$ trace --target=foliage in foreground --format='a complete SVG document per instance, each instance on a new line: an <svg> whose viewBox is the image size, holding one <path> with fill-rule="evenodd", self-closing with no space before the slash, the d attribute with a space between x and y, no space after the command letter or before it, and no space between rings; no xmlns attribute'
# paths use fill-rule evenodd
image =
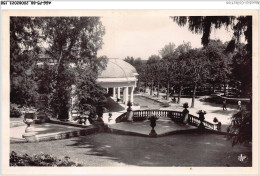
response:
<svg viewBox="0 0 260 176"><path fill-rule="evenodd" d="M10 155L10 166L49 166L53 167L60 166L82 166L82 165L68 160L71 159L67 156L64 157L64 159L58 159L51 154L46 154L42 153L38 155L29 156L28 154L20 155L13 151L12 151Z"/></svg>
<svg viewBox="0 0 260 176"><path fill-rule="evenodd" d="M229 134L235 134L233 135L229 135L228 137L232 142L232 146L236 145L237 144L247 144L250 142L252 142L252 115L251 111L243 110L237 113L232 116L232 122L230 126L228 128L227 132L231 133Z"/></svg>

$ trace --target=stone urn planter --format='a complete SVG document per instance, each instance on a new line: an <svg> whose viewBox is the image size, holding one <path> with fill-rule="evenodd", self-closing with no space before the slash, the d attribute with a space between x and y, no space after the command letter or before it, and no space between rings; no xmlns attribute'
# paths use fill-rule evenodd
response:
<svg viewBox="0 0 260 176"><path fill-rule="evenodd" d="M23 121L27 126L25 130L26 134L28 132L33 132L33 127L31 126L34 122L35 116L35 112L26 112L24 116L24 120Z"/></svg>
<svg viewBox="0 0 260 176"><path fill-rule="evenodd" d="M154 137L158 136L157 135L157 134L154 128L155 128L156 124L156 120L159 120L157 119L159 118L154 115L153 115L147 119L150 120L150 125L152 128L151 133L150 131L149 136Z"/></svg>
<svg viewBox="0 0 260 176"><path fill-rule="evenodd" d="M205 117L204 117L206 113L207 112L203 110L199 110L197 113L199 116L200 123L198 128L201 130L204 130L205 128L204 124L203 123L205 119Z"/></svg>
<svg viewBox="0 0 260 176"><path fill-rule="evenodd" d="M32 119L25 119L24 122L27 126L25 130L26 133L31 132L33 132L33 127L31 126L34 122L34 120Z"/></svg>
<svg viewBox="0 0 260 176"><path fill-rule="evenodd" d="M25 138L27 142L37 142L36 133L34 131L33 127L31 126L34 122L34 119L30 119L26 118L25 117L24 122L27 126L25 130L25 133L23 134L23 138Z"/></svg>

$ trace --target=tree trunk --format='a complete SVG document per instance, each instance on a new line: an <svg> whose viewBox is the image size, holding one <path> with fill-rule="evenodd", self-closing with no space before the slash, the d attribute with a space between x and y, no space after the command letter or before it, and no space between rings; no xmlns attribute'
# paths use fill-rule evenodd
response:
<svg viewBox="0 0 260 176"><path fill-rule="evenodd" d="M224 96L226 96L226 82L224 82Z"/></svg>
<svg viewBox="0 0 260 176"><path fill-rule="evenodd" d="M169 88L170 90L169 85L169 81L167 81L167 90L166 99L169 100Z"/></svg>
<svg viewBox="0 0 260 176"><path fill-rule="evenodd" d="M145 81L144 93L146 93L147 85L147 81Z"/></svg>
<svg viewBox="0 0 260 176"><path fill-rule="evenodd" d="M159 96L159 82L157 82L157 99Z"/></svg>
<svg viewBox="0 0 260 176"><path fill-rule="evenodd" d="M181 96L182 88L182 84L179 88L178 100L177 102L179 105Z"/></svg>
<svg viewBox="0 0 260 176"><path fill-rule="evenodd" d="M196 89L196 83L194 83L193 92L192 100L191 107L192 108L194 108L195 101Z"/></svg>
<svg viewBox="0 0 260 176"><path fill-rule="evenodd" d="M151 97L153 94L153 79L152 82L150 92Z"/></svg>
<svg viewBox="0 0 260 176"><path fill-rule="evenodd" d="M215 93L215 84L213 84L212 93Z"/></svg>
<svg viewBox="0 0 260 176"><path fill-rule="evenodd" d="M59 68L62 57L62 50L61 48L59 59L57 64L56 73L57 73Z"/></svg>

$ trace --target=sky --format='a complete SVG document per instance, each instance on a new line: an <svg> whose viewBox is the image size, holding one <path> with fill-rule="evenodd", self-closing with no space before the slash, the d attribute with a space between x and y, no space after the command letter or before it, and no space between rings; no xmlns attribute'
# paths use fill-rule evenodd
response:
<svg viewBox="0 0 260 176"><path fill-rule="evenodd" d="M118 15L114 16L105 16L101 18L101 22L105 27L106 32L103 38L104 43L101 50L99 50L98 55L99 56L105 55L109 58L116 58L123 59L128 56L132 56L136 58L140 57L141 59L146 60L153 54L159 55L158 51L171 42L173 42L176 46L176 47L184 42L190 42L192 47L193 48L197 48L202 47L201 40L202 34L194 34L188 30L187 26L180 27L167 16L149 15L151 16L125 15ZM224 42L230 40L233 35L232 31L226 29L224 27L218 30L212 29L211 39L219 39Z"/></svg>

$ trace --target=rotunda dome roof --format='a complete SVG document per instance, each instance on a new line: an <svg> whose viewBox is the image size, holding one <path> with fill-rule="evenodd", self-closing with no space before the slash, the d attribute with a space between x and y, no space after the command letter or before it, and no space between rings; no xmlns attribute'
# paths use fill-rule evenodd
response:
<svg viewBox="0 0 260 176"><path fill-rule="evenodd" d="M123 78L134 77L138 74L136 70L132 65L121 59L108 59L107 65L105 69L99 74L98 78Z"/></svg>

